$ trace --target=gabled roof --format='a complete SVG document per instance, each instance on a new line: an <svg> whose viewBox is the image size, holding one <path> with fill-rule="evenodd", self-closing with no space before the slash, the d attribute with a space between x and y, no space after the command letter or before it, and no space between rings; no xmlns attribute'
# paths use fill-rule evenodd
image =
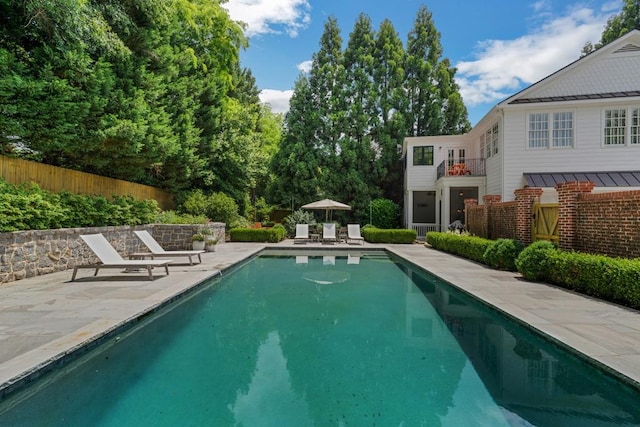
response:
<svg viewBox="0 0 640 427"><path fill-rule="evenodd" d="M565 101L636 97L640 96L640 79L637 74L640 67L640 30L633 30L618 39L579 59L506 99L499 103L497 107L505 107L509 105Z"/></svg>
<svg viewBox="0 0 640 427"><path fill-rule="evenodd" d="M640 171L616 171L614 172L569 172L547 173L524 173L523 175L528 185L532 187L553 187L559 183L579 181L588 181L592 182L598 187L640 187Z"/></svg>

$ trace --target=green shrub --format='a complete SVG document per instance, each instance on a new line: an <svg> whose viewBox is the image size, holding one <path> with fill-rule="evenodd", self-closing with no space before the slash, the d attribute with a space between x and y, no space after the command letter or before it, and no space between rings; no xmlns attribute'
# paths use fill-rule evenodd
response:
<svg viewBox="0 0 640 427"><path fill-rule="evenodd" d="M265 242L276 243L282 241L286 235L286 230L282 225L277 225L272 228L267 229L263 228L256 229L248 228L237 228L231 229L229 233L231 241L238 242Z"/></svg>
<svg viewBox="0 0 640 427"><path fill-rule="evenodd" d="M412 243L417 239L417 234L415 230L401 229L381 229L374 227L366 227L361 230L362 236L367 242L374 243L399 243L401 244Z"/></svg>
<svg viewBox="0 0 640 427"><path fill-rule="evenodd" d="M239 218L239 211L237 203L235 202L233 198L221 192L217 192L210 195L207 199L208 207L207 205L206 214L211 221L218 222L223 222L229 227Z"/></svg>
<svg viewBox="0 0 640 427"><path fill-rule="evenodd" d="M498 239L488 246L483 256L485 264L495 269L511 271L517 271L515 261L524 248L524 246L521 242L511 239Z"/></svg>
<svg viewBox="0 0 640 427"><path fill-rule="evenodd" d="M494 241L479 237L462 234L435 232L428 232L426 236L426 240L429 245L436 249L455 254L485 264L484 255L487 249Z"/></svg>
<svg viewBox="0 0 640 427"><path fill-rule="evenodd" d="M547 264L550 253L557 250L556 246L552 243L548 241L537 241L526 247L521 253L520 253L515 261L516 270L522 274L526 279L533 280L544 280L548 279L548 268Z"/></svg>
<svg viewBox="0 0 640 427"><path fill-rule="evenodd" d="M204 224L208 222L208 219L203 215L197 216L189 214L180 214L172 210L169 210L158 213L155 218L152 222L160 224Z"/></svg>
<svg viewBox="0 0 640 427"><path fill-rule="evenodd" d="M286 230L289 235L295 235L296 225L299 224L306 224L315 225L316 221L314 215L310 212L300 209L291 213L291 214L284 218L284 226Z"/></svg>
<svg viewBox="0 0 640 427"><path fill-rule="evenodd" d="M400 207L391 200L379 198L372 201L370 206L371 212L372 225L381 229L393 229L399 227L400 211Z"/></svg>
<svg viewBox="0 0 640 427"><path fill-rule="evenodd" d="M546 264L548 281L552 283L581 293L621 304L634 308L640 308L640 260L631 260L577 252L556 250L548 253Z"/></svg>
<svg viewBox="0 0 640 427"><path fill-rule="evenodd" d="M59 228L65 217L65 212L60 205L53 204L47 200L40 193L24 194L20 194L0 193L0 232L27 230L38 230L55 228Z"/></svg>
<svg viewBox="0 0 640 427"><path fill-rule="evenodd" d="M208 197L204 194L202 190L198 189L187 193L187 194L182 204L182 208L186 214L197 216L207 216Z"/></svg>

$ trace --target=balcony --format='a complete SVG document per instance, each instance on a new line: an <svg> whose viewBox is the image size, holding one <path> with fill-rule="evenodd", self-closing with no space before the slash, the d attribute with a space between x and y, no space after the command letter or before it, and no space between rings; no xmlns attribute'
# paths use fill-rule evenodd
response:
<svg viewBox="0 0 640 427"><path fill-rule="evenodd" d="M448 160L443 161L437 168L437 179L445 177L476 176L486 176L485 159L479 158L481 159L467 159L457 162L452 162Z"/></svg>

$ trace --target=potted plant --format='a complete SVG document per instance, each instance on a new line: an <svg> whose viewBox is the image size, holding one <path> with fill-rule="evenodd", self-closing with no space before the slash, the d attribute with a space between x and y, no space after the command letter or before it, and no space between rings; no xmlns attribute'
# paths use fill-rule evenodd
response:
<svg viewBox="0 0 640 427"><path fill-rule="evenodd" d="M216 244L218 243L218 240L214 238L208 238L205 242L205 250L208 252L215 252L216 248Z"/></svg>
<svg viewBox="0 0 640 427"><path fill-rule="evenodd" d="M205 236L203 233L199 232L192 236L192 240L193 250L204 250L205 248Z"/></svg>

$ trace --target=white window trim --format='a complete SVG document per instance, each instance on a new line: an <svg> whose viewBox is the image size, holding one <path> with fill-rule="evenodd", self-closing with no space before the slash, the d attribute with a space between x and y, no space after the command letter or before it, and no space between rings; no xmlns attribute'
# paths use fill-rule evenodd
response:
<svg viewBox="0 0 640 427"><path fill-rule="evenodd" d="M635 105L615 106L610 106L601 110L601 136L600 143L603 148L640 147L640 141L637 143L631 143L631 133L633 118L633 114L636 109L640 110L640 104L633 104ZM620 144L605 144L606 115L607 111L611 111L614 110L625 110L625 128L624 143Z"/></svg>
<svg viewBox="0 0 640 427"><path fill-rule="evenodd" d="M576 148L577 142L576 138L577 132L576 126L577 122L575 109L555 109L553 110L535 110L526 112L525 141L526 150L536 151L543 150L567 150ZM554 128L554 114L558 114L560 113L571 113L572 117L572 141L571 145L565 146L566 145L558 146L554 145L554 140L553 136ZM534 147L530 146L530 131L531 115L535 114L546 114L547 118L547 142L546 146Z"/></svg>

